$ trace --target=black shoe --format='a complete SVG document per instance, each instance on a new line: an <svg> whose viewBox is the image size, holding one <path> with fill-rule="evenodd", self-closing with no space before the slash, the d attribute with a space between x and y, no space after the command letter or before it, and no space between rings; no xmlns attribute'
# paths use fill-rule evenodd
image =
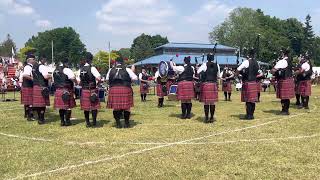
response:
<svg viewBox="0 0 320 180"><path fill-rule="evenodd" d="M309 106L305 106L307 107L304 107L304 109L310 109Z"/></svg>
<svg viewBox="0 0 320 180"><path fill-rule="evenodd" d="M278 115L287 115L285 116L290 115L290 113L285 111L281 111Z"/></svg>
<svg viewBox="0 0 320 180"><path fill-rule="evenodd" d="M212 123L216 121L214 117L211 117L209 121L209 123Z"/></svg>
<svg viewBox="0 0 320 180"><path fill-rule="evenodd" d="M61 126L66 126L65 122L61 122L60 125Z"/></svg>
<svg viewBox="0 0 320 180"><path fill-rule="evenodd" d="M39 120L38 123L40 125L46 124L45 123L45 121L43 121Z"/></svg>
<svg viewBox="0 0 320 180"><path fill-rule="evenodd" d="M186 115L182 114L181 117L181 119L186 119L187 118Z"/></svg>
<svg viewBox="0 0 320 180"><path fill-rule="evenodd" d="M186 117L187 119L191 119L191 114L187 114Z"/></svg>
<svg viewBox="0 0 320 180"><path fill-rule="evenodd" d="M296 108L298 109L302 109L305 108L301 105L300 105Z"/></svg>
<svg viewBox="0 0 320 180"><path fill-rule="evenodd" d="M130 128L130 123L129 122L125 122L124 127L125 128Z"/></svg>
<svg viewBox="0 0 320 180"><path fill-rule="evenodd" d="M69 121L65 123L65 126L72 126L72 123Z"/></svg>
<svg viewBox="0 0 320 180"><path fill-rule="evenodd" d="M92 127L91 123L87 123L86 126L88 128Z"/></svg>
<svg viewBox="0 0 320 180"><path fill-rule="evenodd" d="M209 123L209 120L207 116L204 120L204 123Z"/></svg>

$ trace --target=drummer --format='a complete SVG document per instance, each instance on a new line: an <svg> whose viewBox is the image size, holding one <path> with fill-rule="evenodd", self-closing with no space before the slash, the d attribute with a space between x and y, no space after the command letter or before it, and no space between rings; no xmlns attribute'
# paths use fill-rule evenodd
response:
<svg viewBox="0 0 320 180"><path fill-rule="evenodd" d="M161 76L159 72L159 71L160 70L156 71L155 76L154 78L157 84L156 88L156 92L158 97L158 108L162 108L164 104L164 97L167 96L168 92L168 86L167 88L168 80L167 76Z"/></svg>
<svg viewBox="0 0 320 180"><path fill-rule="evenodd" d="M195 96L194 88L194 84L193 81L195 72L194 68L191 64L191 57L189 56L184 58L184 63L186 63L182 66L176 66L171 60L170 63L171 67L172 67L174 72L179 75L178 80L178 86L177 97L181 102L181 108L182 114L181 118L184 119L191 119L192 101L191 101Z"/></svg>

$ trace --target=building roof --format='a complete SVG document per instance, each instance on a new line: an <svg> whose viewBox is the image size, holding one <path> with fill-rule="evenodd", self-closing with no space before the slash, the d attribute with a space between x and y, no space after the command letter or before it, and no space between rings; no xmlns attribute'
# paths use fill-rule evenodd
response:
<svg viewBox="0 0 320 180"><path fill-rule="evenodd" d="M159 55L153 56L138 62L134 64L135 66L148 65L157 65L162 61L170 61L170 59L174 59L172 60L177 64L184 64L184 61L183 61L185 57L190 56L191 58L191 62L192 64L196 64L195 59L195 57L197 57L199 63L202 63L202 57L196 56L196 55L182 54L177 57L172 55L166 54L163 54ZM237 64L237 57L235 56L216 56L215 58L219 65L220 64L228 64L233 65ZM207 61L207 57L205 55L204 60L205 61ZM242 61L242 57L238 60L241 62Z"/></svg>
<svg viewBox="0 0 320 180"><path fill-rule="evenodd" d="M178 43L173 42L160 46L154 49L167 48L177 48L194 49L212 49L214 48L214 44L210 44L196 43ZM234 50L235 52L236 48L235 48L218 44L217 47L217 49L219 49Z"/></svg>

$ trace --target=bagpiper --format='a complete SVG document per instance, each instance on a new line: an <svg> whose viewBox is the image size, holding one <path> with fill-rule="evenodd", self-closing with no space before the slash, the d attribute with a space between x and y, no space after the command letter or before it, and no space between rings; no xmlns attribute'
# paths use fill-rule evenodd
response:
<svg viewBox="0 0 320 180"><path fill-rule="evenodd" d="M86 55L86 62L84 66L80 69L80 84L82 88L80 103L81 104L81 108L84 112L86 124L86 127L95 127L97 124L97 119L98 109L100 109L100 104L98 96L97 82L101 82L101 76L97 69L91 64L93 59L93 55L89 52L87 52ZM92 114L92 124L91 124L89 119L90 113L91 112Z"/></svg>
<svg viewBox="0 0 320 180"><path fill-rule="evenodd" d="M24 66L22 74L22 79L21 98L21 104L25 105L24 106L24 117L27 118L28 121L31 121L33 117L32 111L33 97L33 82L32 71L33 65L35 62L35 56L32 54L28 54L26 58L27 64Z"/></svg>
<svg viewBox="0 0 320 180"><path fill-rule="evenodd" d="M189 56L184 58L184 63L186 63L182 66L176 66L171 59L170 64L171 66L175 72L175 73L179 75L178 80L178 84L177 97L181 102L181 108L182 114L181 118L184 119L191 119L192 101L192 100L195 96L194 87L194 83L193 81L195 72L194 68L191 64L191 57Z"/></svg>
<svg viewBox="0 0 320 180"><path fill-rule="evenodd" d="M131 85L133 80L137 80L138 79L135 73L134 72L134 66L132 66L132 69L126 68L122 61L121 60L117 60L115 67L111 68L108 72L106 78L109 82L109 91L107 104L107 108L113 109L113 115L116 122L116 128L122 128L122 126L120 120L123 115L125 121L124 128L129 128L130 126L130 116L131 114L130 109L134 106L133 91Z"/></svg>
<svg viewBox="0 0 320 180"><path fill-rule="evenodd" d="M59 114L61 122L61 126L70 126L72 125L70 120L71 116L72 110L76 105L75 99L74 96L74 83L76 83L76 78L74 73L68 66L69 59L64 59L61 64L58 64L58 65L54 71L53 76L53 80L56 88L54 100L54 108L59 110Z"/></svg>
<svg viewBox="0 0 320 180"><path fill-rule="evenodd" d="M280 113L280 115L289 115L290 102L290 98L291 99L295 97L294 86L294 82L292 70L292 63L289 57L289 50L285 50L284 52L283 50L283 58L276 63L276 64L271 71L275 76L277 80L277 98L281 99L282 109Z"/></svg>
<svg viewBox="0 0 320 180"><path fill-rule="evenodd" d="M143 66L142 71L139 75L140 87L140 92L141 100L142 102L146 102L146 98L148 93L149 93L149 84L148 80L150 76L147 73L145 68Z"/></svg>
<svg viewBox="0 0 320 180"><path fill-rule="evenodd" d="M298 86L298 93L301 97L302 102L301 103L299 106L300 110L302 108L309 109L309 98L311 95L311 77L313 73L312 68L312 67L309 56L307 56L301 60L300 63L299 69L295 72L299 78L300 80Z"/></svg>
<svg viewBox="0 0 320 180"><path fill-rule="evenodd" d="M223 71L222 76L222 90L224 93L225 101L231 101L232 87L232 81L234 77L234 73L226 66Z"/></svg>

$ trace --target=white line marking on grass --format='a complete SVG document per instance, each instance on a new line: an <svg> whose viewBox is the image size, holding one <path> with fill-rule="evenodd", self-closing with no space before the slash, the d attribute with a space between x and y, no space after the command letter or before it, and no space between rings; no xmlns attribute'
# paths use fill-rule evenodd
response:
<svg viewBox="0 0 320 180"><path fill-rule="evenodd" d="M153 147L135 151L129 152L121 155L110 157L100 159L92 161L86 161L82 163L75 165L67 166L51 170L36 173L27 175L20 176L10 179L11 180L21 179L35 177L40 176L45 174L49 174L69 169L79 168L84 166L98 164L98 163L107 162L115 159L119 159L130 155L140 154L154 150L173 146L182 144L198 140L200 140L211 137L230 133L237 132L249 129L257 128L260 127L265 126L272 123L278 122L279 120L288 119L302 115L307 113L303 113L295 115L294 115L286 117L287 118L282 118L264 123L256 125L243 128L236 129L208 135L200 137L190 139L171 143L160 145ZM316 110L317 106L315 106L315 108L311 111Z"/></svg>
<svg viewBox="0 0 320 180"><path fill-rule="evenodd" d="M274 138L255 139L243 139L231 141L221 141L207 142L183 143L177 144L180 145L203 145L214 144L218 145L221 144L221 145L225 144L229 144L245 142L251 143L252 142L264 142L268 141L273 142L284 140L296 140L312 138L320 136L319 134L313 134L315 135L305 136L294 136L290 137ZM151 143L127 143L125 144L143 145L162 145L169 144L171 143L167 143L153 142L155 143L149 142Z"/></svg>

